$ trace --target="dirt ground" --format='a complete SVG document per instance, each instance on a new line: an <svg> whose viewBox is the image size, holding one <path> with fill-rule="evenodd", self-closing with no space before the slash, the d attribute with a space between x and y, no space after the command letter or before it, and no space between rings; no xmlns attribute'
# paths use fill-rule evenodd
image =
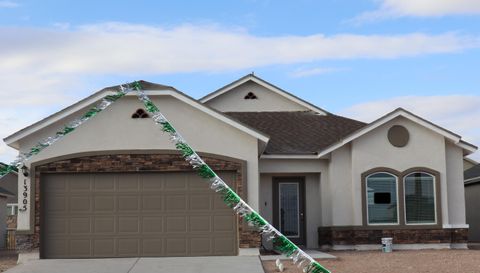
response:
<svg viewBox="0 0 480 273"><path fill-rule="evenodd" d="M17 265L17 256L16 254L4 253L0 252L0 272L4 272L9 269Z"/></svg>
<svg viewBox="0 0 480 273"><path fill-rule="evenodd" d="M359 251L355 252L345 251L331 252L330 254L335 255L338 259L326 260L318 260L321 264L334 273L436 273L440 272L451 273L480 273L480 250L425 250L423 251L396 251L392 253L383 253L376 251ZM285 268L284 273L301 273L302 271L285 259L283 262ZM263 263L266 273L279 272L276 268L275 261L264 261Z"/></svg>

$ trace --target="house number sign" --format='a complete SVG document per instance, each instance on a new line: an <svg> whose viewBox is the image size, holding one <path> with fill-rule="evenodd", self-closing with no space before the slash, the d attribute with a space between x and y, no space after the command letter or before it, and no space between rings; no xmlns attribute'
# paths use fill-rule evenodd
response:
<svg viewBox="0 0 480 273"><path fill-rule="evenodd" d="M29 197L28 190L27 179L25 178L23 182L22 198L23 196L21 207L18 209L21 211L25 211L27 210L28 200L28 195Z"/></svg>

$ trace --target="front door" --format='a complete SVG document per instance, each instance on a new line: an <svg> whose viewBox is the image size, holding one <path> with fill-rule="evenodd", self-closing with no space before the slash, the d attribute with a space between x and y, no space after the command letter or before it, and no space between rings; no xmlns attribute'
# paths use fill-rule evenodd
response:
<svg viewBox="0 0 480 273"><path fill-rule="evenodd" d="M304 200L305 192L304 177L275 177L273 180L274 224L277 229L294 243L298 245L305 245L305 204Z"/></svg>

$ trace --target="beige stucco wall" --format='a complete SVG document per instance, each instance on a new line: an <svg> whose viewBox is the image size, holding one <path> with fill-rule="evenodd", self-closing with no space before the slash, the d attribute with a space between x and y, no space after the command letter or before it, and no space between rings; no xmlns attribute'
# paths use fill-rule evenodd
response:
<svg viewBox="0 0 480 273"><path fill-rule="evenodd" d="M247 82L205 103L205 104L222 112L245 112L268 111L306 111L308 109L258 84L248 80ZM257 99L249 100L243 99L249 92L253 92L257 97Z"/></svg>
<svg viewBox="0 0 480 273"><path fill-rule="evenodd" d="M138 152L153 150L174 150L175 148L168 138L151 119L131 119L131 114L139 108L144 108L135 96L126 96L65 137L33 158L29 163L33 163L47 159L65 155L88 152L117 151L134 151ZM257 139L171 96L151 96L154 102L194 149L198 151L231 157L247 161L248 201L253 208L258 208L258 191L259 184ZM73 117L69 117L47 128L20 141L21 149L25 149L32 146L42 137L53 135L55 131ZM27 229L27 212L19 214L19 229Z"/></svg>
<svg viewBox="0 0 480 273"><path fill-rule="evenodd" d="M463 153L462 149L458 147L451 143L447 142L446 145L446 157L447 185L448 203L449 205L448 210L449 220L449 224L454 225L463 225L466 223L465 212L465 199L463 172Z"/></svg>
<svg viewBox="0 0 480 273"><path fill-rule="evenodd" d="M466 215L466 221L469 226L469 242L475 242L480 243L480 212L479 214L480 208L480 183L477 183L465 186Z"/></svg>
<svg viewBox="0 0 480 273"><path fill-rule="evenodd" d="M461 204L464 203L463 197L458 199L457 193L450 199L447 193L448 188L447 185L446 146L444 137L426 128L403 117L399 117L391 121L352 142L352 164L353 190L353 205L354 225L362 225L361 175L368 170L379 167L391 168L402 172L408 169L416 167L424 167L432 169L440 173L442 208L442 219L444 224L449 224L449 205L450 201L457 202ZM406 147L400 148L395 147L389 143L387 136L388 129L395 125L401 125L408 129L410 136L409 142ZM460 157L458 164L462 165L462 161ZM450 166L455 168L456 163Z"/></svg>
<svg viewBox="0 0 480 273"><path fill-rule="evenodd" d="M353 199L354 194L353 192L355 179L352 180L352 157L350 145L346 145L332 152L329 167L329 179L328 184L330 195L330 200L329 207L331 208L330 221L331 225L336 226L350 226L355 224L355 220L357 217L353 214L355 213Z"/></svg>

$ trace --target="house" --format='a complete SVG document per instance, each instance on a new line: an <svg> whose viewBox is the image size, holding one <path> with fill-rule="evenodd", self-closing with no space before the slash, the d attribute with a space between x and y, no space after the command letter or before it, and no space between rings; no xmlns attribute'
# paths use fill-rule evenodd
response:
<svg viewBox="0 0 480 273"><path fill-rule="evenodd" d="M18 174L15 172L11 172L0 177L0 187L11 193L14 196L9 196L6 201L7 224L7 228L13 229L16 228L16 216L18 212L18 198L17 194L18 190Z"/></svg>
<svg viewBox="0 0 480 273"><path fill-rule="evenodd" d="M469 225L469 242L476 243L480 243L480 213L479 215L480 207L480 164L479 164L465 171L464 175L465 183L465 191L466 213L466 221Z"/></svg>
<svg viewBox="0 0 480 273"><path fill-rule="evenodd" d="M1 187L0 188L0 239L0 250L5 248L6 244L7 226L7 199L13 197L13 194L10 192Z"/></svg>
<svg viewBox="0 0 480 273"><path fill-rule="evenodd" d="M472 159L471 158L465 157L464 160L464 171L465 171L479 164L480 164L480 163L479 163Z"/></svg>
<svg viewBox="0 0 480 273"><path fill-rule="evenodd" d="M468 226L465 220L463 176L463 158L475 151L477 147L463 141L460 136L401 108L395 110L368 124L330 113L250 74L198 100L192 98L172 87L140 81L146 93L188 142L248 203L294 242L307 248L332 247L336 249L358 249L378 247L382 237L393 237L396 246L407 248L430 247L466 247ZM244 248L260 248L262 241L258 232L241 223L234 214L180 156L171 142L152 121L135 94L128 94L88 122L29 160L19 177L19 205L17 244L20 250L39 250L40 258L160 256L238 255ZM52 135L71 120L80 116L117 87L102 90L5 138L7 145L25 153L40 140Z"/></svg>

